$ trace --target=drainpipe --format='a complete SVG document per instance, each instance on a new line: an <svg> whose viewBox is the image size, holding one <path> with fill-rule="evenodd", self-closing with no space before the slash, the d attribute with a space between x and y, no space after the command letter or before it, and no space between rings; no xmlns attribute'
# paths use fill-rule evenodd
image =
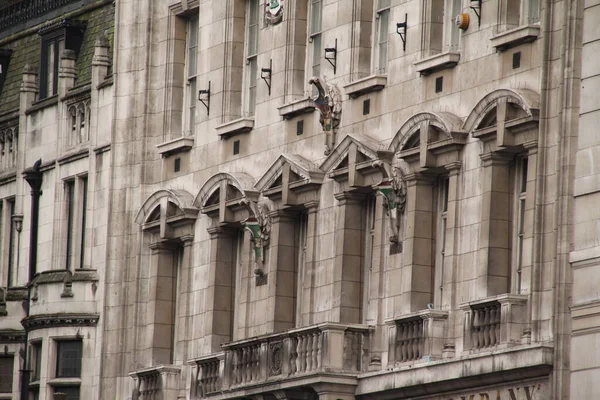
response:
<svg viewBox="0 0 600 400"><path fill-rule="evenodd" d="M37 253L38 230L39 220L39 200L42 193L41 188L43 179L43 175L40 169L42 160L40 159L34 163L33 167L26 169L23 174L25 179L31 188L31 216L30 235L29 258L28 294L26 312L26 317L30 316L31 292L32 287L31 283L36 273ZM28 400L29 395L28 391L29 375L31 371L27 368L28 338L28 332L26 329L25 336L25 345L23 355L23 367L21 371L21 391L20 396L21 400Z"/></svg>

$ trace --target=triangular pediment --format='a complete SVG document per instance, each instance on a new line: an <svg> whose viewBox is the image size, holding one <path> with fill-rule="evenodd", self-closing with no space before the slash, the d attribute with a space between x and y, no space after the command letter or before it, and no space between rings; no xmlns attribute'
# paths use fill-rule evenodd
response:
<svg viewBox="0 0 600 400"><path fill-rule="evenodd" d="M321 169L327 173L333 172L337 170L341 170L348 167L350 163L349 152L351 148L356 148L355 163L362 163L368 161L374 161L379 159L379 154L387 148L374 139L366 135L360 134L350 134L345 137L334 149L324 161L321 165Z"/></svg>
<svg viewBox="0 0 600 400"><path fill-rule="evenodd" d="M324 174L315 164L301 156L296 154L282 154L277 159L267 170L257 182L256 187L259 191L266 191L283 186L284 180L283 174L285 165L289 167L289 172L288 183L303 182L307 184L318 184L322 183Z"/></svg>

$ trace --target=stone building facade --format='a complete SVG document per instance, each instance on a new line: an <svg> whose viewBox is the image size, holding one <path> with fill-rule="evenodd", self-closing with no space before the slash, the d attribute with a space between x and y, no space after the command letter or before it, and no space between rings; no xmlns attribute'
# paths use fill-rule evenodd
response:
<svg viewBox="0 0 600 400"><path fill-rule="evenodd" d="M101 348L103 330L104 281L109 202L111 123L113 112L112 71L114 16L113 2L108 0L56 1L25 0L0 3L0 227L0 345L3 349L0 358L0 399L54 399L54 393L65 393L68 399L100 399L98 378L101 374Z"/></svg>
<svg viewBox="0 0 600 400"><path fill-rule="evenodd" d="M14 33L0 40L0 62L10 56L13 80L23 82L12 107L21 133L13 171L0 186L3 199L3 246L18 249L15 265L4 249L2 273L8 280L0 329L12 335L5 354L13 359L13 391L18 387L19 350L26 348L32 371L41 354L40 376L27 389L47 400L58 387L79 387L81 399L354 399L586 399L598 393L599 257L597 196L600 137L597 132L600 5L597 1L565 0L122 0L90 1L72 13L114 11L114 42L110 28L96 43L90 68L81 52L62 51L55 100L37 100L52 89L34 66L15 68L16 41L29 39ZM80 379L58 377L60 346L66 342L81 359ZM81 140L81 117L70 110L82 93L89 93L89 138ZM31 224L38 179L42 179L39 225ZM36 263L30 263L32 226L39 226ZM29 297L28 317L18 303Z"/></svg>

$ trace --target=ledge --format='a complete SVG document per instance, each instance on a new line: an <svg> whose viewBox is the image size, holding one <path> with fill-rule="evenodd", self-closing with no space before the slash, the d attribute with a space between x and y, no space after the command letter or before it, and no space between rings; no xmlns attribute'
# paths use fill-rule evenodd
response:
<svg viewBox="0 0 600 400"><path fill-rule="evenodd" d="M396 316L392 318L387 319L383 322L387 325L394 325L395 323L407 320L420 318L423 319L427 319L431 318L438 319L446 319L450 313L447 311L432 309L427 309L425 310L419 311L407 314Z"/></svg>
<svg viewBox="0 0 600 400"><path fill-rule="evenodd" d="M415 68L417 72L419 72L421 76L425 76L440 70L452 68L457 65L460 59L460 52L444 52L421 60L414 63Z"/></svg>
<svg viewBox="0 0 600 400"><path fill-rule="evenodd" d="M30 316L23 319L21 322L26 331L31 331L41 329L60 327L75 327L80 326L95 327L97 324L100 317L99 314L79 314L62 313L58 314L46 314Z"/></svg>
<svg viewBox="0 0 600 400"><path fill-rule="evenodd" d="M3 184L11 182L16 180L17 175L16 171L16 167L12 167L8 169L1 172L0 173L0 184Z"/></svg>
<svg viewBox="0 0 600 400"><path fill-rule="evenodd" d="M137 378L151 375L160 374L179 374L181 371L181 367L174 365L158 365L156 366L144 368L130 372L128 375L133 378Z"/></svg>
<svg viewBox="0 0 600 400"><path fill-rule="evenodd" d="M163 157L168 157L173 154L188 151L193 147L194 141L193 137L181 137L157 145L158 152Z"/></svg>
<svg viewBox="0 0 600 400"><path fill-rule="evenodd" d="M533 42L538 38L540 31L540 25L526 25L500 33L490 39L492 45L496 50L497 52L501 52L521 44Z"/></svg>
<svg viewBox="0 0 600 400"><path fill-rule="evenodd" d="M217 133L221 139L226 139L233 136L250 132L254 127L254 118L239 118L216 127Z"/></svg>
<svg viewBox="0 0 600 400"><path fill-rule="evenodd" d="M109 75L111 76L108 76L100 83L95 87L97 88L95 89L100 90L104 88L112 86L114 81L113 75Z"/></svg>
<svg viewBox="0 0 600 400"><path fill-rule="evenodd" d="M468 310L474 306L476 307L487 303L496 302L501 303L522 304L526 303L528 299L528 295L523 295L508 293L503 294L475 300L459 304L459 308L462 310Z"/></svg>
<svg viewBox="0 0 600 400"><path fill-rule="evenodd" d="M73 100L74 102L82 100L89 100L91 95L91 87L90 83L85 83L85 84L72 87L67 92L60 100L62 101Z"/></svg>
<svg viewBox="0 0 600 400"><path fill-rule="evenodd" d="M347 95L351 98L356 98L362 95L373 92L382 90L386 86L387 82L387 75L373 75L352 82L344 86Z"/></svg>
<svg viewBox="0 0 600 400"><path fill-rule="evenodd" d="M99 145L93 149L94 153L97 155L107 152L111 150L111 144L109 143L107 144Z"/></svg>
<svg viewBox="0 0 600 400"><path fill-rule="evenodd" d="M77 269L72 272L67 270L50 270L41 272L35 277L31 283L39 285L42 284L59 283L63 283L68 273L71 272L73 282L94 282L99 281L99 277L96 269Z"/></svg>
<svg viewBox="0 0 600 400"><path fill-rule="evenodd" d="M279 115L286 119L290 119L296 116L307 113L311 113L315 110L314 101L310 98L303 98L305 99L296 100L279 107L278 106Z"/></svg>
<svg viewBox="0 0 600 400"><path fill-rule="evenodd" d="M20 330L6 329L4 330L0 330L0 344L21 343L25 343L25 330Z"/></svg>
<svg viewBox="0 0 600 400"><path fill-rule="evenodd" d="M501 351L482 353L458 359L431 361L405 367L398 367L391 370L362 374L359 378L356 396L363 400L393 400L423 396L428 398L434 394L478 387L541 377L546 378L552 369L553 361L553 348L545 345L526 345Z"/></svg>
<svg viewBox="0 0 600 400"><path fill-rule="evenodd" d="M81 159L89 157L89 149L86 145L85 147L80 147L65 153L64 155L57 159L58 164L61 165Z"/></svg>
<svg viewBox="0 0 600 400"><path fill-rule="evenodd" d="M28 296L28 289L25 287L9 287L6 291L6 301L23 301L27 300Z"/></svg>
<svg viewBox="0 0 600 400"><path fill-rule="evenodd" d="M54 387L69 386L76 386L81 385L81 378L77 377L62 377L58 378L54 378L47 380L47 384Z"/></svg>
<svg viewBox="0 0 600 400"><path fill-rule="evenodd" d="M25 111L26 116L27 115L58 104L58 95L56 95L34 102L30 108Z"/></svg>

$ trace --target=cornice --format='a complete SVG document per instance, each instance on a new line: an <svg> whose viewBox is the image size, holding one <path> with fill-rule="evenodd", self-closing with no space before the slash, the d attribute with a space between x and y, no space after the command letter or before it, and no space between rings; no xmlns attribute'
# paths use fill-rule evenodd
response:
<svg viewBox="0 0 600 400"><path fill-rule="evenodd" d="M27 332L40 329L42 329L61 327L96 326L100 317L100 314L82 313L71 314L69 313L59 314L49 314L35 315L24 318L21 323Z"/></svg>

